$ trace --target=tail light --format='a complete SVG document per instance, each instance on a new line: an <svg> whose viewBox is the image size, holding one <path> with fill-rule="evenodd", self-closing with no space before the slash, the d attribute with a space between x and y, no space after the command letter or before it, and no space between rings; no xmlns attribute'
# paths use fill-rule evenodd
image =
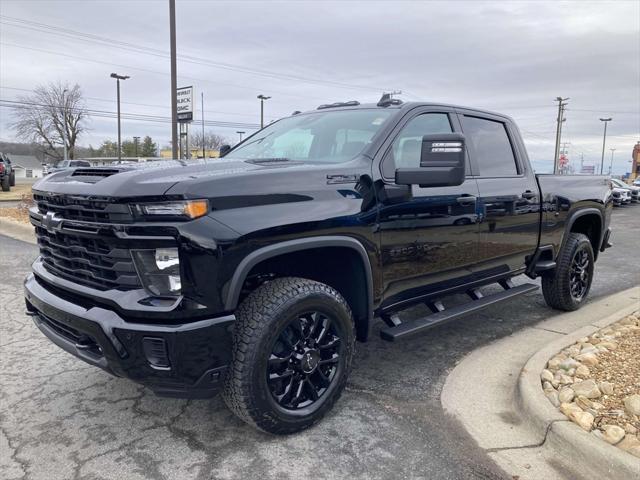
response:
<svg viewBox="0 0 640 480"><path fill-rule="evenodd" d="M5 167L3 163L0 163L0 173L4 173L5 169Z"/></svg>

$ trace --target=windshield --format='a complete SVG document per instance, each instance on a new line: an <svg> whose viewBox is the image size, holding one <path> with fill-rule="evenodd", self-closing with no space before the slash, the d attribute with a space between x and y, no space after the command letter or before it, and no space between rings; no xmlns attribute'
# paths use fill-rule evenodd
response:
<svg viewBox="0 0 640 480"><path fill-rule="evenodd" d="M614 185L618 187L624 188L628 188L628 185L621 181L622 180L615 179L611 179Z"/></svg>
<svg viewBox="0 0 640 480"><path fill-rule="evenodd" d="M337 163L350 160L361 152L392 113L392 111L376 109L359 109L353 110L318 112L288 117L266 127L227 154L224 158L247 159L255 160L262 159L283 159L323 163Z"/></svg>

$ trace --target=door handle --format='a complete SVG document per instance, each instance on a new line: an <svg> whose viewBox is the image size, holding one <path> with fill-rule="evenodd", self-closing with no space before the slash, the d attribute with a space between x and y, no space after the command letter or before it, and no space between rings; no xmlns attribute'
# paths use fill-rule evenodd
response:
<svg viewBox="0 0 640 480"><path fill-rule="evenodd" d="M531 199L536 197L538 195L534 192L532 192L528 190L522 193L522 198L527 199Z"/></svg>
<svg viewBox="0 0 640 480"><path fill-rule="evenodd" d="M468 205L472 204L476 202L476 197L471 195L464 195L456 199L457 203L458 203L462 205Z"/></svg>

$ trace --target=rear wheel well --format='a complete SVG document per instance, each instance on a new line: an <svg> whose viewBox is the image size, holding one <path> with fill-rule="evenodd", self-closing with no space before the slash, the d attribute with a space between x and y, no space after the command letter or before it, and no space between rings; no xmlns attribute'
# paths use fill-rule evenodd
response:
<svg viewBox="0 0 640 480"><path fill-rule="evenodd" d="M346 247L331 247L314 248L281 254L264 260L253 266L244 281L239 300L241 302L249 293L262 284L275 278L291 276L313 280L323 283L332 287L342 295L351 309L354 317L357 339L364 342L367 338L369 329L369 305L367 275L362 257L356 250Z"/></svg>
<svg viewBox="0 0 640 480"><path fill-rule="evenodd" d="M602 231L601 218L597 213L581 215L576 219L571 226L570 231L572 233L581 233L585 235L589 238L594 253L594 257L597 257L599 250Z"/></svg>

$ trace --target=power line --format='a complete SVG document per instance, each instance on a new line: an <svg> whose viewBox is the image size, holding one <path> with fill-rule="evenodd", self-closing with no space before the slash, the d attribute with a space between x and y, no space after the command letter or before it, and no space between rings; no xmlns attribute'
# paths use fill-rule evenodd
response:
<svg viewBox="0 0 640 480"><path fill-rule="evenodd" d="M34 30L44 33L52 34L109 47L113 47L154 56L168 58L170 53L162 50L121 41L56 26L3 15L0 15L0 22L6 25ZM195 56L185 55L179 55L178 59L184 62L237 72L271 78L276 78L301 82L324 85L348 89L380 91L384 91L389 89L363 85L359 85L323 79L310 78L302 76L252 68L239 65L217 62Z"/></svg>
<svg viewBox="0 0 640 480"><path fill-rule="evenodd" d="M4 99L0 99L0 107L9 108L26 109L33 107L42 110L48 108L55 107L60 108L60 105L38 104L40 103ZM132 113L121 113L122 118L130 120L165 123L171 121L170 117ZM68 111L76 113L84 112L88 115L105 118L117 118L117 112L76 107L67 107ZM259 128L259 124L254 124L238 122L227 122L207 120L204 125L231 128L245 128L255 130ZM196 119L193 123L200 124Z"/></svg>
<svg viewBox="0 0 640 480"><path fill-rule="evenodd" d="M0 42L1 45L41 52L73 59L88 62L112 66L166 76L170 76L170 73L154 70L146 69L129 65L107 62L63 53L44 49L5 42ZM255 92L257 88L244 85L240 85L235 83L228 83L213 81L211 80L181 75L180 78L191 81L201 82L248 90ZM298 95L287 92L270 89L268 91L280 95L301 98L308 100L312 98L318 100L323 101L327 99L305 95Z"/></svg>

